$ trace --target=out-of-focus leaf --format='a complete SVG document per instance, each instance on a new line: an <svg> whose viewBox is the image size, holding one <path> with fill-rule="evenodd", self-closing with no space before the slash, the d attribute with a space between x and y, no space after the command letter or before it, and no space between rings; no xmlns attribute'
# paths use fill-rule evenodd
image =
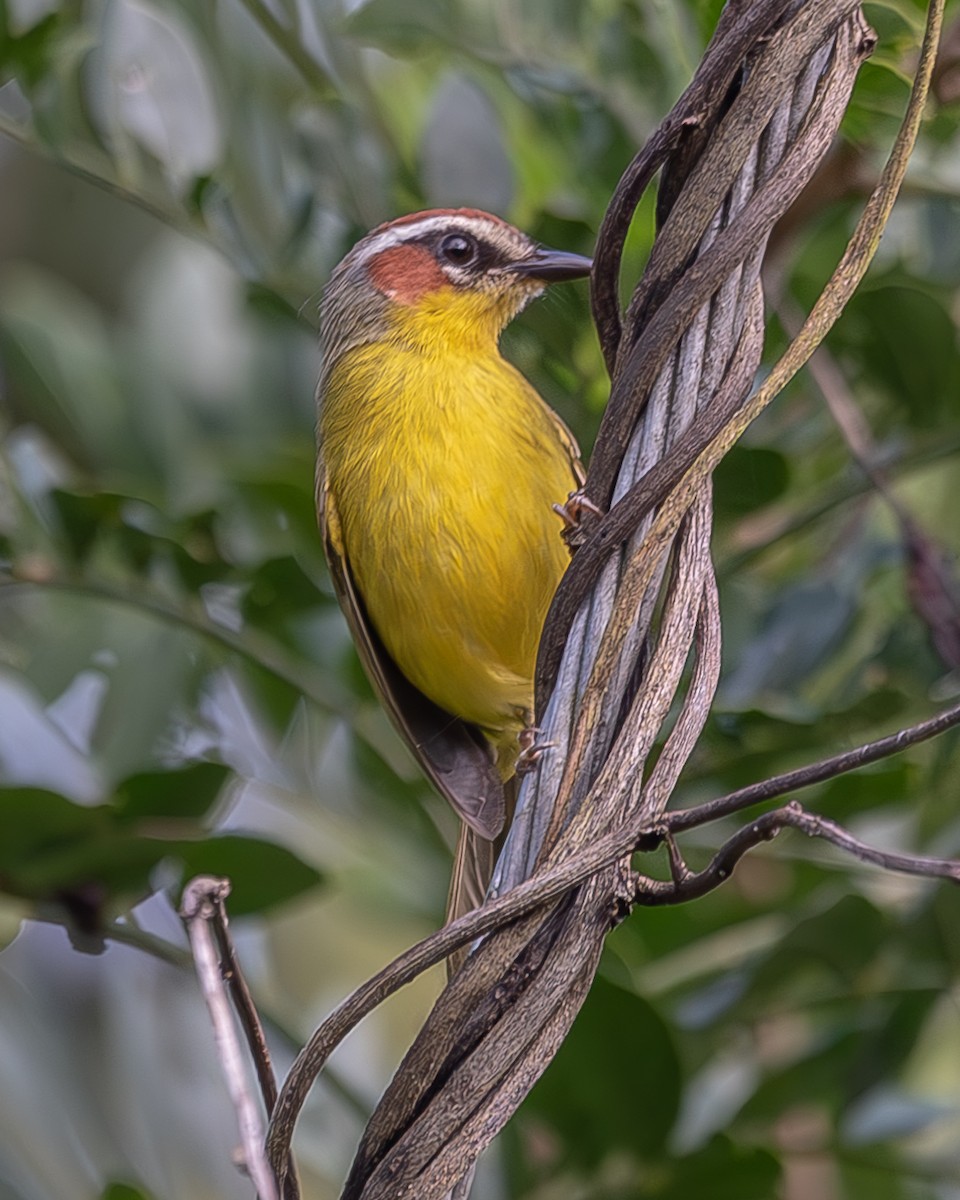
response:
<svg viewBox="0 0 960 1200"><path fill-rule="evenodd" d="M132 470L143 469L146 461L136 438L131 435L129 408L123 397L115 359L103 317L90 301L68 288L60 287L43 271L25 266L7 269L0 295L0 347L14 392L28 398L30 416L55 436L58 444L86 465L125 459Z"/></svg>
<svg viewBox="0 0 960 1200"><path fill-rule="evenodd" d="M864 291L856 297L843 317L838 336L855 344L867 378L894 400L899 410L918 428L933 428L953 406L960 391L960 358L957 328L944 302L919 288L892 284Z"/></svg>
<svg viewBox="0 0 960 1200"><path fill-rule="evenodd" d="M864 1095L848 1109L843 1122L844 1137L852 1145L889 1142L893 1139L905 1137L925 1129L956 1113L956 1107L917 1099L899 1090L887 1088L879 1088Z"/></svg>
<svg viewBox="0 0 960 1200"><path fill-rule="evenodd" d="M93 495L85 495L54 488L50 493L50 499L55 509L71 552L78 562L82 562L97 539L110 529L118 525L124 498L116 494L100 493Z"/></svg>
<svg viewBox="0 0 960 1200"><path fill-rule="evenodd" d="M0 870L6 876L22 870L34 857L67 845L75 844L83 838L93 836L105 827L107 820L104 808L77 805L58 794L39 788L5 788L0 791Z"/></svg>
<svg viewBox="0 0 960 1200"><path fill-rule="evenodd" d="M434 98L432 112L424 130L420 151L424 184L428 201L432 207L472 206L498 213L508 211L513 193L513 170L504 146L498 115L487 94L471 79L459 74L450 74L441 83Z"/></svg>
<svg viewBox="0 0 960 1200"><path fill-rule="evenodd" d="M722 685L721 703L734 707L768 691L789 693L834 651L856 613L856 599L850 590L840 588L833 579L814 582L801 582L787 591L769 613L763 627L746 649L742 660Z"/></svg>
<svg viewBox="0 0 960 1200"><path fill-rule="evenodd" d="M183 882L195 874L225 875L231 882L231 892L228 906L231 916L241 916L262 911L283 902L320 883L323 877L316 869L304 863L287 849L255 838L235 835L220 835L189 844L180 844L177 852L184 865Z"/></svg>
<svg viewBox="0 0 960 1200"><path fill-rule="evenodd" d="M751 996L771 988L780 989L786 987L791 976L812 972L825 974L852 987L858 975L868 964L889 935L889 922L879 910L862 897L852 895L843 897L824 912L800 922L780 940L775 950L756 972L751 989Z"/></svg>
<svg viewBox="0 0 960 1200"><path fill-rule="evenodd" d="M904 760L893 759L870 768L840 776L826 784L818 795L816 806L818 810L839 821L848 820L860 813L910 801L916 788L919 774L916 768Z"/></svg>
<svg viewBox="0 0 960 1200"><path fill-rule="evenodd" d="M0 788L0 889L33 902L66 902L73 911L72 897L83 896L91 911L88 924L95 930L100 914L135 901L150 891L152 872L163 859L180 863L180 880L197 873L225 874L234 881L233 914L247 914L284 901L320 882L320 874L283 847L256 838L233 835L210 836L200 821L218 795L227 771L219 765L201 763L176 771L138 775L124 781L109 804L79 806L52 792L34 788Z"/></svg>
<svg viewBox="0 0 960 1200"><path fill-rule="evenodd" d="M661 1152L677 1114L681 1087L680 1067L670 1030L651 1006L637 996L598 977L566 1041L521 1110L542 1117L555 1130L568 1157L583 1164L596 1164L614 1145L644 1156Z"/></svg>
<svg viewBox="0 0 960 1200"><path fill-rule="evenodd" d="M718 509L731 513L747 513L770 503L782 496L788 487L790 476L789 464L784 455L768 448L735 446L723 459L714 474L715 499Z"/></svg>
<svg viewBox="0 0 960 1200"><path fill-rule="evenodd" d="M846 1082L858 1048L859 1032L834 1034L807 1054L768 1075L741 1110L739 1118L747 1124L758 1117L765 1121L770 1121L799 1105L814 1104L825 1106L834 1116L842 1110L846 1097Z"/></svg>
<svg viewBox="0 0 960 1200"><path fill-rule="evenodd" d="M864 138L874 139L880 130L892 131L905 104L909 86L902 67L898 68L889 51L894 48L889 35L881 43L881 53L865 64L856 81L852 101L845 114L842 128L844 135L854 142L862 142ZM889 5L871 5L871 19Z"/></svg>
<svg viewBox="0 0 960 1200"><path fill-rule="evenodd" d="M55 0L44 0L40 3L27 4L7 1L6 29L0 29L0 85L13 76L29 87L35 85L51 68L62 29L62 23L55 9Z"/></svg>
<svg viewBox="0 0 960 1200"><path fill-rule="evenodd" d="M919 987L892 998L887 1017L864 1037L858 1062L851 1081L851 1090L856 1093L883 1086L883 1081L894 1078L916 1046L925 1023L941 995L939 989ZM917 976L921 974L919 955L917 961Z"/></svg>
<svg viewBox="0 0 960 1200"><path fill-rule="evenodd" d="M441 42L453 45L479 46L475 24L465 25L466 15L457 0L369 0L351 14L347 26L349 34L361 43L375 45L388 52L400 55L416 54Z"/></svg>
<svg viewBox="0 0 960 1200"><path fill-rule="evenodd" d="M837 1164L837 1180L843 1200L915 1200L917 1192L908 1164L892 1147L870 1146L869 1154L865 1154L862 1150L840 1155ZM934 1194L928 1193L932 1200Z"/></svg>
<svg viewBox="0 0 960 1200"><path fill-rule="evenodd" d="M300 564L290 556L267 561L250 576L250 584L244 594L241 610L245 619L275 628L290 618L318 608L318 597L316 583L305 574Z"/></svg>
<svg viewBox="0 0 960 1200"><path fill-rule="evenodd" d="M199 819L207 814L217 799L229 774L228 768L220 764L200 762L176 771L142 773L127 778L117 787L114 797L119 819L129 822L154 818Z"/></svg>
<svg viewBox="0 0 960 1200"><path fill-rule="evenodd" d="M102 1192L100 1200L152 1200L151 1195L137 1187L124 1183L112 1183Z"/></svg>
<svg viewBox="0 0 960 1200"><path fill-rule="evenodd" d="M113 646L117 659L109 671L109 684L96 715L91 738L91 751L111 782L127 777L154 759L159 747L158 740L170 727L171 716L177 705L194 701L205 673L196 658L191 638L182 627L156 624L150 630L132 625L118 628Z"/></svg>
<svg viewBox="0 0 960 1200"><path fill-rule="evenodd" d="M674 1160L667 1165L667 1181L661 1186L643 1187L635 1194L638 1200L689 1200L693 1197L708 1197L712 1200L768 1200L776 1194L782 1173L780 1163L769 1150L737 1143L724 1136L716 1136L702 1149L682 1159Z"/></svg>
<svg viewBox="0 0 960 1200"><path fill-rule="evenodd" d="M164 164L172 180L185 182L194 175L206 174L216 166L222 154L222 129L203 57L188 25L173 10L157 8L143 0L117 0L107 15L105 36L98 56L97 69L89 73L93 106L107 137L132 136Z"/></svg>

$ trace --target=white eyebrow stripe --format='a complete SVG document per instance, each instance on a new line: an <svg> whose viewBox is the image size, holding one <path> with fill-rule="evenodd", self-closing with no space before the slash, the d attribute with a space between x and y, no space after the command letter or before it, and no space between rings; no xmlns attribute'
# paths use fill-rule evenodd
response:
<svg viewBox="0 0 960 1200"><path fill-rule="evenodd" d="M502 236L505 230L511 232L509 226L505 226L499 222L489 221L474 217L460 217L453 213L426 218L416 221L406 221L395 226L388 227L376 235L359 243L356 249L362 252L357 256L361 262L367 260L394 246L418 239L438 231L453 228L462 229L484 238L495 239L497 232Z"/></svg>

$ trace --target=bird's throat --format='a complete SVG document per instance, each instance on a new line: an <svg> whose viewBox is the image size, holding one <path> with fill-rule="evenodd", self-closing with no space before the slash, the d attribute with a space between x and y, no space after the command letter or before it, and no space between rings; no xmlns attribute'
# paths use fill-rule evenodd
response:
<svg viewBox="0 0 960 1200"><path fill-rule="evenodd" d="M441 356L454 359L461 354L500 356L497 347L501 332L528 299L518 292L505 295L495 293L461 292L449 286L421 294L415 305L394 305L387 311L387 339L418 351L430 357Z"/></svg>

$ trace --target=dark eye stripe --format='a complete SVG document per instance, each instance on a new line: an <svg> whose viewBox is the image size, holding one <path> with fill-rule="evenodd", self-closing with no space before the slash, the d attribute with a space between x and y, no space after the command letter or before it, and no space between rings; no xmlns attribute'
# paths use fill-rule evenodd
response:
<svg viewBox="0 0 960 1200"><path fill-rule="evenodd" d="M420 242L429 249L440 267L453 267L474 277L479 277L494 268L505 265L512 259L508 250L495 245L483 238L465 229L456 227L435 233Z"/></svg>

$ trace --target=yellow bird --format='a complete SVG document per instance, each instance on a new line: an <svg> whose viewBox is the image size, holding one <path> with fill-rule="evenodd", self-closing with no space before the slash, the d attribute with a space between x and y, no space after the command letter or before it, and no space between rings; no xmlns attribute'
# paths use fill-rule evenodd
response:
<svg viewBox="0 0 960 1200"><path fill-rule="evenodd" d="M579 255L544 249L503 220L479 210L461 209L420 212L378 227L361 240L335 269L322 298L317 495L324 545L335 588L373 686L426 773L464 821L447 911L450 920L481 902L493 867L494 844L508 816L503 783L514 774L521 733L532 721L533 681L538 643L547 609L569 559L555 510L583 480L577 445L567 428L520 373L499 354L500 332L549 282L586 276L592 262Z"/></svg>

